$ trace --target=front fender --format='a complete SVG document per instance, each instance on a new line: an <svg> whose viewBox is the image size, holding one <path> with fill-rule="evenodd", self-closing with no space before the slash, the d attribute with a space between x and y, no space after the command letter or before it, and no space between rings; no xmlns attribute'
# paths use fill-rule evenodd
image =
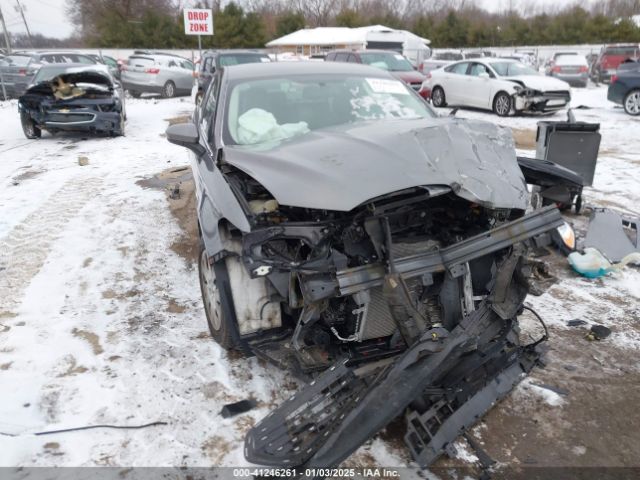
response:
<svg viewBox="0 0 640 480"><path fill-rule="evenodd" d="M231 251L228 240L220 231L220 225L226 221L242 232L250 232L250 224L240 204L220 170L208 158L192 159L194 175L194 180L196 184L197 214L200 227L200 231L206 251L210 258L214 258L225 250Z"/></svg>

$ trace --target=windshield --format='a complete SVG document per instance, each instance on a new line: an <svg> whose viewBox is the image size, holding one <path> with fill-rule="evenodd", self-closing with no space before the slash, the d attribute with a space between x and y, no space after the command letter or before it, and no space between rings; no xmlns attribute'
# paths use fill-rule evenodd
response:
<svg viewBox="0 0 640 480"><path fill-rule="evenodd" d="M251 63L270 62L269 57L263 54L227 54L219 56L219 65L222 67L234 65Z"/></svg>
<svg viewBox="0 0 640 480"><path fill-rule="evenodd" d="M257 145L302 135L314 130L333 127L349 123L369 120L426 118L435 116L427 105L412 92L403 82L389 78L372 78L359 76L333 75L313 76L301 75L288 78L276 78L246 81L232 86L226 113L225 143L232 145Z"/></svg>
<svg viewBox="0 0 640 480"><path fill-rule="evenodd" d="M491 62L490 64L491 66L499 76L510 76L533 75L539 75L539 73L534 69L519 62Z"/></svg>
<svg viewBox="0 0 640 480"><path fill-rule="evenodd" d="M360 56L362 63L389 71L412 71L413 68L410 62L400 54L394 53L370 52L372 53L361 53Z"/></svg>
<svg viewBox="0 0 640 480"><path fill-rule="evenodd" d="M25 66L30 62L31 58L30 56L24 55L9 55L4 59L6 62L16 66Z"/></svg>
<svg viewBox="0 0 640 480"><path fill-rule="evenodd" d="M605 50L605 55L628 56L633 56L638 54L638 49L631 47L610 47Z"/></svg>

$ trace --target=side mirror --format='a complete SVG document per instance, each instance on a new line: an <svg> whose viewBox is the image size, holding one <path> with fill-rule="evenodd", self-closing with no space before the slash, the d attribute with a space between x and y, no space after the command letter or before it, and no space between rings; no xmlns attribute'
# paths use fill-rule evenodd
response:
<svg viewBox="0 0 640 480"><path fill-rule="evenodd" d="M209 73L214 74L216 70L215 66L212 65L210 68Z"/></svg>
<svg viewBox="0 0 640 480"><path fill-rule="evenodd" d="M481 78L486 78L486 79L490 78L490 75L488 73L484 72L482 73L480 73L479 76Z"/></svg>
<svg viewBox="0 0 640 480"><path fill-rule="evenodd" d="M189 149L199 156L205 153L205 149L199 142L199 136L197 128L195 124L188 122L189 123L176 124L169 126L166 131L166 137L169 142Z"/></svg>

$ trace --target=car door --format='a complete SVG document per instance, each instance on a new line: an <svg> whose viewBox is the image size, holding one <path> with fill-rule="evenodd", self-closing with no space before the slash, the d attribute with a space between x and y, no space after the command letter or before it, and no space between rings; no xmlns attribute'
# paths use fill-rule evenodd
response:
<svg viewBox="0 0 640 480"><path fill-rule="evenodd" d="M443 77L441 81L445 94L446 100L449 105L465 105L465 97L466 73L469 66L469 62L459 62L444 68Z"/></svg>
<svg viewBox="0 0 640 480"><path fill-rule="evenodd" d="M470 68L468 69L465 81L466 85L464 89L465 101L466 105L482 109L490 108L491 88L492 82L491 73L487 67L483 64L478 62L471 62Z"/></svg>

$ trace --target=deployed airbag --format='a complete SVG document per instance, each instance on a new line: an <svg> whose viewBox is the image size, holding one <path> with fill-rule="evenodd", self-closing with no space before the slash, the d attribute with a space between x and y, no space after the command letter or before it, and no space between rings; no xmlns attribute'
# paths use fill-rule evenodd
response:
<svg viewBox="0 0 640 480"><path fill-rule="evenodd" d="M289 123L280 125L277 121L273 114L262 109L257 108L253 108L242 114L238 119L238 143L244 145L250 145L272 141L276 141L304 134L310 131L306 122Z"/></svg>

